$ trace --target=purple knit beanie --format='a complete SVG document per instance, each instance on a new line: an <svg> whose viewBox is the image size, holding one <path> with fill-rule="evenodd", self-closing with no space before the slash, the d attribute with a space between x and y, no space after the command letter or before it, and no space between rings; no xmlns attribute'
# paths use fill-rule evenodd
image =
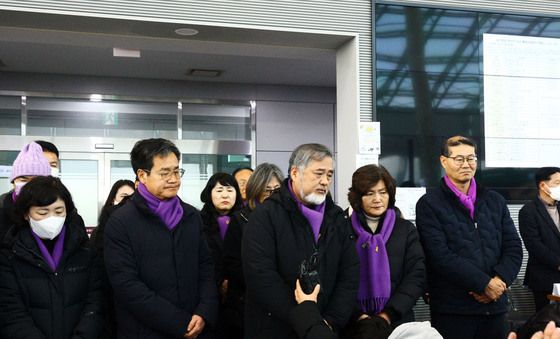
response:
<svg viewBox="0 0 560 339"><path fill-rule="evenodd" d="M10 178L10 182L13 182L15 178L22 176L47 176L51 174L51 169L48 161L44 155L41 146L33 141L24 146L13 163L12 168L12 174Z"/></svg>

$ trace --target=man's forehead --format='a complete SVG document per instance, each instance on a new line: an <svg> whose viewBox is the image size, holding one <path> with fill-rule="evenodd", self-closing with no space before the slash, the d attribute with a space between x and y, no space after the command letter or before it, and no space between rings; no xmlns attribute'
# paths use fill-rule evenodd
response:
<svg viewBox="0 0 560 339"><path fill-rule="evenodd" d="M450 146L449 149L449 154L452 155L474 155L475 153L475 149L473 146L461 144L461 145L454 146Z"/></svg>
<svg viewBox="0 0 560 339"><path fill-rule="evenodd" d="M321 170L332 171L334 170L333 163L333 159L330 157L326 157L321 160L310 160L310 161L307 166L306 169L315 170Z"/></svg>
<svg viewBox="0 0 560 339"><path fill-rule="evenodd" d="M178 166L179 161L175 155L175 154L171 153L164 156L158 155L153 158L153 166L156 167L166 167L173 168Z"/></svg>

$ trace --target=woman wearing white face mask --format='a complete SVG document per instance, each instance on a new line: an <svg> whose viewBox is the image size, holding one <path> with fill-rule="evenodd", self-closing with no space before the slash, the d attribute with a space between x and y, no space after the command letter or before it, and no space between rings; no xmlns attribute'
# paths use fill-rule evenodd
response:
<svg viewBox="0 0 560 339"><path fill-rule="evenodd" d="M35 178L23 187L15 203L14 224L7 233L2 244L0 256L0 338L42 338L63 339L76 337L85 338L98 338L101 334L103 318L103 299L99 270L94 249L88 246L88 240L82 219L77 213L69 192L59 179L50 176Z"/></svg>

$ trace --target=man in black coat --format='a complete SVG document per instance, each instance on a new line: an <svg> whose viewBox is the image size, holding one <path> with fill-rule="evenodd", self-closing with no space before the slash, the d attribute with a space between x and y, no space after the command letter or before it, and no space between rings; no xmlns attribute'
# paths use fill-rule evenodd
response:
<svg viewBox="0 0 560 339"><path fill-rule="evenodd" d="M476 145L472 139L461 136L454 136L444 142L440 159L441 164L446 174L439 187L431 190L418 201L416 208L416 223L426 256L432 325L447 339L462 338L505 338L508 330L505 317L507 310L507 288L517 276L522 260L522 251L521 242L509 213L505 199L497 193L484 188L477 184L474 178L477 164Z"/></svg>
<svg viewBox="0 0 560 339"><path fill-rule="evenodd" d="M519 222L520 232L529 255L528 263L525 278L525 284L531 288L534 296L536 311L538 311L548 303L547 294L551 294L554 283L560 283L560 226L558 202L560 198L560 167L545 167L539 169L534 176L538 190L538 195L530 202L524 205L519 214Z"/></svg>
<svg viewBox="0 0 560 339"><path fill-rule="evenodd" d="M218 308L217 290L214 281L213 265L210 252L202 234L202 222L198 211L193 207L181 201L177 196L183 172L179 167L180 152L174 144L164 139L146 139L136 143L131 153L132 166L140 181L137 191L120 209L114 212L107 223L104 241L104 254L107 272L114 293L118 338L209 338L210 327L215 324Z"/></svg>
<svg viewBox="0 0 560 339"><path fill-rule="evenodd" d="M290 319L290 313L296 305L294 291L302 262L313 257L318 261L311 269L318 273L321 289L317 304L325 326L336 332L346 324L352 312L356 298L359 279L359 263L355 248L353 233L341 208L335 205L328 193L333 174L333 161L331 152L321 144L304 144L295 149L290 159L289 176L278 193L274 194L254 210L245 229L242 246L242 261L247 289L245 324L245 335L247 339L298 338ZM309 294L313 289L312 279L303 278L302 286L309 281Z"/></svg>

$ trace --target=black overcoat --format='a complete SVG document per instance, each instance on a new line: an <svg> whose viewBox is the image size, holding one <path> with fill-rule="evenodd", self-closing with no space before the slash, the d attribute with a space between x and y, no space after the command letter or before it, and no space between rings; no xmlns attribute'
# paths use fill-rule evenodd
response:
<svg viewBox="0 0 560 339"><path fill-rule="evenodd" d="M289 339L298 338L290 322L290 312L296 306L294 291L300 265L304 259L309 259L317 248L319 255L319 273L321 281L321 290L317 305L322 316L336 331L345 326L352 312L356 299L359 277L359 262L355 248L355 238L342 209L334 204L331 198L327 196L324 218L321 226L319 239L316 245L309 222L300 211L288 188L289 183L287 179L278 193L273 195L253 211L245 228L242 241L242 260L247 290L245 321L245 338Z"/></svg>
<svg viewBox="0 0 560 339"><path fill-rule="evenodd" d="M48 266L42 255L29 227L23 228L11 227L3 240L0 258L0 337L13 339L22 338L50 338L54 339L75 338L100 338L103 326L104 299L101 283L101 271L95 249L88 245L88 239L82 219L73 211L66 217L65 240L61 260L55 272Z"/></svg>
<svg viewBox="0 0 560 339"><path fill-rule="evenodd" d="M193 314L201 315L206 321L206 329L199 338L203 338L215 323L218 309L217 291L214 280L214 268L210 252L202 231L203 224L199 212L189 204L182 203L184 213L178 225L171 232L160 218L148 208L144 199L138 194L134 194L125 204L111 215L107 223L104 238L104 254L107 273L113 289L118 333L119 338L183 338Z"/></svg>

